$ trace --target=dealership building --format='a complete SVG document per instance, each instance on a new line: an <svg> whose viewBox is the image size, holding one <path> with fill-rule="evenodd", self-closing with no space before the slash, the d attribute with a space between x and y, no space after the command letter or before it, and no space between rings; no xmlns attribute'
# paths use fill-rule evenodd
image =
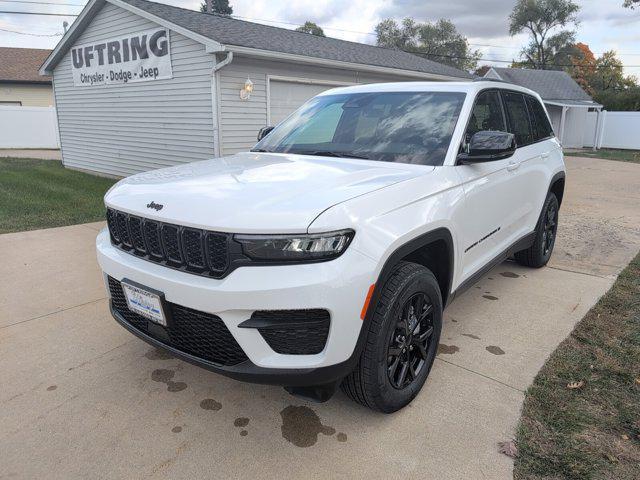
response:
<svg viewBox="0 0 640 480"><path fill-rule="evenodd" d="M312 35L216 15L212 15L143 0L91 0L41 67L40 74L52 76L63 160L68 167L117 176L244 151L254 146L259 128L275 125L308 99L326 89L354 84L396 81L450 81L471 80L471 75L460 70L400 51Z"/></svg>

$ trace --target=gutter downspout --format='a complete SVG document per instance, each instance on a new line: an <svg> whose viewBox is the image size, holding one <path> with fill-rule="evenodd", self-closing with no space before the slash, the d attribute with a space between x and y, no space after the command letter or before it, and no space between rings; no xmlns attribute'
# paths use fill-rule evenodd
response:
<svg viewBox="0 0 640 480"><path fill-rule="evenodd" d="M215 57L216 63L213 67L211 73L211 91L212 113L212 118L214 141L214 156L219 158L222 154L222 151L220 137L220 123L218 103L217 72L222 68L232 62L233 58L233 52L228 51L225 58L221 61L217 63L217 57Z"/></svg>
<svg viewBox="0 0 640 480"><path fill-rule="evenodd" d="M562 110L560 122L560 136L559 134L561 144L565 143L564 142L565 124L566 117L566 113L568 109L568 107L564 106L563 105Z"/></svg>
<svg viewBox="0 0 640 480"><path fill-rule="evenodd" d="M596 114L595 125L593 143L592 151L596 151L598 147L599 130L600 126L600 120L601 108L597 108L599 109L596 109Z"/></svg>

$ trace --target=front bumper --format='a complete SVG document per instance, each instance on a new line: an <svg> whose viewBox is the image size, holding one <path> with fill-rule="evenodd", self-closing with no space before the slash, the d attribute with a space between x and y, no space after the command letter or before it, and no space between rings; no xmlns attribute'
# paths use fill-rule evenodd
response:
<svg viewBox="0 0 640 480"><path fill-rule="evenodd" d="M136 257L112 246L108 232L104 229L97 237L98 261L105 275L120 281L125 278L164 293L167 302L215 315L221 319L249 359L233 366L219 365L172 347L133 327L112 307L112 314L119 323L140 338L153 345L167 350L177 357L205 368L244 381L292 386L316 385L330 383L347 375L357 360L356 347L362 328L360 313L369 287L374 281L375 263L354 249L349 250L333 261L306 265L245 267L237 269L223 279L206 278L170 269ZM241 323L249 319L255 310L327 309L332 317L327 341L322 352L311 355L288 355L275 353L255 328L238 328Z"/></svg>

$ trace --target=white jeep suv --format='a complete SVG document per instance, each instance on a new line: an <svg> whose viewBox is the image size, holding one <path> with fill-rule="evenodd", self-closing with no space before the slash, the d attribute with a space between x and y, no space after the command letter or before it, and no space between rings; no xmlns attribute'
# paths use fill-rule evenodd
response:
<svg viewBox="0 0 640 480"><path fill-rule="evenodd" d="M540 99L534 92L505 83L483 81L463 83L402 83L365 85L330 90L312 99L276 127L261 130L258 144L249 152L135 175L118 182L105 196L108 226L97 238L98 259L105 276L113 316L125 328L147 342L191 363L244 381L282 385L291 393L322 401L329 399L339 385L354 401L383 412L393 412L407 405L420 391L434 361L442 326L443 308L491 268L511 255L521 264L539 268L547 263L553 248L565 178L562 152Z"/></svg>

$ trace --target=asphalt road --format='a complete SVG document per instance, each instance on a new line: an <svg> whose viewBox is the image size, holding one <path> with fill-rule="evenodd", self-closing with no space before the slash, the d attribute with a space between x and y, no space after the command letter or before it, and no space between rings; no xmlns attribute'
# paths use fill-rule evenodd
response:
<svg viewBox="0 0 640 480"><path fill-rule="evenodd" d="M0 479L151 478L340 478L503 479L512 478L512 460L498 453L497 443L512 438L525 391L546 358L611 284L615 277L640 248L640 165L573 157L568 159L567 191L561 214L558 243L550 266L534 271L506 261L447 308L440 352L424 390L411 406L391 416L373 413L338 394L327 404L312 404L290 396L280 388L239 383L163 355L126 332L110 318L101 277L95 259L94 242L100 223L0 236L0 404Z"/></svg>

